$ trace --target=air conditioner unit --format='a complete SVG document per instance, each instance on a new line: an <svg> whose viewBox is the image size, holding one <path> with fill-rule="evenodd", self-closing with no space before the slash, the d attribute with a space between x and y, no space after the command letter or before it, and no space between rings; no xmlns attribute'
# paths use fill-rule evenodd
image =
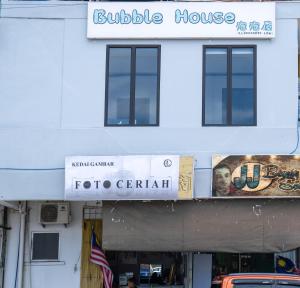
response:
<svg viewBox="0 0 300 288"><path fill-rule="evenodd" d="M47 203L42 203L40 204L39 215L39 221L42 225L57 224L68 224L70 221L70 206L68 202L63 203L51 202L45 202Z"/></svg>

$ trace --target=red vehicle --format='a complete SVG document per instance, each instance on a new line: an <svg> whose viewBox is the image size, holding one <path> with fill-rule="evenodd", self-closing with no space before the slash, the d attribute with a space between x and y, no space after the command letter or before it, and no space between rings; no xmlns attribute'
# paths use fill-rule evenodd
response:
<svg viewBox="0 0 300 288"><path fill-rule="evenodd" d="M244 273L240 274L233 274L223 277L222 284L221 288L300 288L300 276L297 275L287 274L257 273L255 274Z"/></svg>

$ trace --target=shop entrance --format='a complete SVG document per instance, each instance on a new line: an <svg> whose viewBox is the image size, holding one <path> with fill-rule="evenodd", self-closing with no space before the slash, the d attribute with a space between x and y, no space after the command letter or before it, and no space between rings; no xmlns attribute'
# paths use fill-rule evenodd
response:
<svg viewBox="0 0 300 288"><path fill-rule="evenodd" d="M274 272L274 253L213 253L213 262L212 277L216 276L220 274L241 273L259 273Z"/></svg>
<svg viewBox="0 0 300 288"><path fill-rule="evenodd" d="M107 251L106 254L107 259L114 274L114 283L116 287L127 287L127 283L128 279L132 279L138 287L166 287L170 286L179 288L184 286L185 270L185 256L179 252L145 252Z"/></svg>
<svg viewBox="0 0 300 288"><path fill-rule="evenodd" d="M192 264L189 260L188 253L180 252L158 252L136 251L112 251L106 250L104 253L109 266L113 273L113 288L128 287L128 280L131 279L137 287L154 287L158 288L162 287L183 288L188 279L187 272L187 266ZM102 231L103 233L102 210L100 206L88 206L83 209L82 236L81 265L81 281L80 288L104 288L103 282L104 277L99 265L90 262L92 232L93 230L98 241L98 245L102 247Z"/></svg>

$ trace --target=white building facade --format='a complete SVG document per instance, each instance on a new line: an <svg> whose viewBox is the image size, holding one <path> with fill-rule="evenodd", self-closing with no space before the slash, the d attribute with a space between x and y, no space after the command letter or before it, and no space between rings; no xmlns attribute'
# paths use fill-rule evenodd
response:
<svg viewBox="0 0 300 288"><path fill-rule="evenodd" d="M295 221L300 205L297 195L271 200L269 196L246 199L216 199L212 193L212 159L214 155L299 155L298 106L300 2L253 3L149 2L92 2L88 13L88 3L79 1L16 1L4 0L1 5L0 46L0 136L0 198L4 206L8 203L18 206L21 200L24 224L22 229L21 213L9 207L5 225L7 232L3 287L79 287L84 288L82 269L83 226L85 219L101 219L103 249L114 252L111 259L120 252L134 252L137 260L123 264L136 266L121 267L117 259L114 269L118 272L116 285L120 284L120 275L130 271L141 282L141 264L161 264L154 261L161 261L170 270L175 258L180 257L178 272L181 276L181 287L210 287L216 253L275 253L296 250L299 237L296 232L300 225ZM65 195L65 159L69 156L88 156L113 157L139 155L172 155L193 157L193 186L191 199L175 202L168 197L135 199L90 197L69 201ZM70 220L67 225L40 225L40 205L47 202L69 204ZM240 17L251 10L259 18L247 21L260 23L259 33L255 29L244 32ZM48 240L54 244L50 252L51 259L41 259ZM263 26L272 19L272 11L274 15L273 30L263 30ZM216 28L205 30L202 26L210 20ZM24 261L20 258L22 237L24 237ZM259 14L266 6L271 18L264 19L266 12ZM238 266L234 271L241 271L242 259L239 255ZM176 21L190 26L186 29L176 26ZM43 233L51 234L49 240L43 239ZM146 251L154 253L150 256L139 254ZM242 80L235 79L239 73L244 74ZM209 15L211 10L223 14ZM101 9L106 9L105 20ZM135 9L138 15L129 14Z"/></svg>

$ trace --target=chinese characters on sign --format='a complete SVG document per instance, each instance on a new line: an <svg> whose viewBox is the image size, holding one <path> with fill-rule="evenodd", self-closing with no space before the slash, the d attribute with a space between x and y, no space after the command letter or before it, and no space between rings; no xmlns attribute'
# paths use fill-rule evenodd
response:
<svg viewBox="0 0 300 288"><path fill-rule="evenodd" d="M300 196L300 156L282 155L244 155L222 156L218 155L213 157L213 168L212 191L212 196L221 197L255 196L267 197L268 196Z"/></svg>
<svg viewBox="0 0 300 288"><path fill-rule="evenodd" d="M270 21L265 21L261 23L259 22L254 21L250 22L238 21L240 22L237 22L236 26L238 33L242 35L243 34L262 35L272 35L273 31L272 22Z"/></svg>

